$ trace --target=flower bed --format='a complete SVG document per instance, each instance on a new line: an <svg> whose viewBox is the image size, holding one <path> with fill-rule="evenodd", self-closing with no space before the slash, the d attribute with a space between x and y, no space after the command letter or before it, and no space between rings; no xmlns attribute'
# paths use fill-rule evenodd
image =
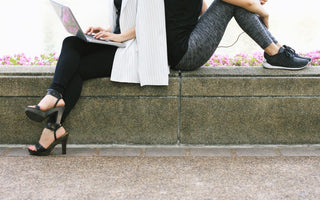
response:
<svg viewBox="0 0 320 200"><path fill-rule="evenodd" d="M0 57L0 65L56 65L58 58L59 57L55 54L57 53L43 54L39 55L41 56L29 57L27 56L23 53L19 54L16 54L12 56L6 56Z"/></svg>
<svg viewBox="0 0 320 200"><path fill-rule="evenodd" d="M231 57L227 55L218 55L214 54L206 64L206 66L260 66L264 59L263 52L257 52L252 55L244 54L238 54L233 57ZM300 53L301 56L306 56L312 58L312 63L311 61L310 65L315 66L319 66L320 64L320 51L314 51L312 52L304 53Z"/></svg>
<svg viewBox="0 0 320 200"><path fill-rule="evenodd" d="M260 66L263 61L263 52L258 52L251 55L241 53L234 56L214 54L210 59L204 66ZM21 54L16 54L12 56L6 56L0 57L0 65L56 65L58 57L55 53L46 54L42 54L38 57L39 56L33 57L28 57L23 53ZM310 65L315 66L320 66L320 51L314 51L306 53L302 53L299 55L307 56L313 59Z"/></svg>

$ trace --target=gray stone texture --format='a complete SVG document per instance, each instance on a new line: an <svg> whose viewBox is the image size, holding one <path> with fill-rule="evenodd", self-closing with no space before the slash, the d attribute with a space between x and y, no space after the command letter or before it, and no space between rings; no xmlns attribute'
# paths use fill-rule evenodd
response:
<svg viewBox="0 0 320 200"><path fill-rule="evenodd" d="M177 73L173 72L170 79L170 87L141 87L136 84L131 84L113 83L107 78L102 78L88 81L84 84L82 96L75 108L66 122L66 129L70 134L69 143L79 143L138 144L172 144L176 143L177 137L178 109L179 80L177 77ZM0 144L27 144L37 142L45 123L39 123L33 122L26 117L24 113L24 108L28 105L34 105L44 96L51 81L54 68L50 66L42 67L37 66L29 67L15 66L0 67L0 102L3 106L0 107Z"/></svg>
<svg viewBox="0 0 320 200"><path fill-rule="evenodd" d="M265 158L249 157L232 158L228 157L211 158L191 157L80 157L71 157L55 156L39 158L30 155L29 157L0 157L0 180L1 184L0 191L0 199L11 200L22 199L81 199L156 200L160 199L169 200L193 200L226 199L230 200L247 199L268 200L283 199L287 200L298 199L318 200L320 195L319 169L320 163L319 157L269 157Z"/></svg>
<svg viewBox="0 0 320 200"><path fill-rule="evenodd" d="M190 144L297 144L320 143L320 138L318 132L320 129L320 111L320 105L319 100L320 88L319 67L310 67L305 70L297 72L291 72L280 70L267 70L260 67L210 67L208 68L202 68L193 72L185 72L182 74L181 89L181 127L180 131L181 143Z"/></svg>
<svg viewBox="0 0 320 200"><path fill-rule="evenodd" d="M133 144L171 144L176 143L177 121L178 121L177 98L103 98L87 97L81 99L65 123L66 130L70 133L69 143L83 143L87 144L92 143L98 143L102 144L106 143ZM37 142L45 123L41 123L33 122L26 117L24 113L24 109L26 105L31 105L37 102L38 98L0 98L1 107L0 108L1 118L0 122L1 132L0 144L25 144Z"/></svg>
<svg viewBox="0 0 320 200"><path fill-rule="evenodd" d="M150 157L182 157L186 155L186 149L182 148L146 148L145 152L145 156Z"/></svg>
<svg viewBox="0 0 320 200"><path fill-rule="evenodd" d="M7 148L0 148L0 156L3 155Z"/></svg>
<svg viewBox="0 0 320 200"><path fill-rule="evenodd" d="M9 157L20 157L29 156L29 152L28 152L27 148L11 148L7 150L6 156Z"/></svg>
<svg viewBox="0 0 320 200"><path fill-rule="evenodd" d="M226 148L191 148L190 151L190 156L195 157L230 157L232 156L231 151L230 149Z"/></svg>
<svg viewBox="0 0 320 200"><path fill-rule="evenodd" d="M77 133L70 137L70 143L84 143L89 144L93 143L132 144L172 144L176 142L177 119L178 115L176 98L112 98L88 98L86 99L82 99L77 106L82 108L80 109L75 109L70 118L66 122L66 129Z"/></svg>
<svg viewBox="0 0 320 200"><path fill-rule="evenodd" d="M196 98L182 98L181 109L181 142L191 144L291 144L297 144L320 143L319 133L320 127L320 102L318 98L305 97L297 98L279 97L275 98L269 97L254 98L250 97L225 97L203 98L198 97Z"/></svg>
<svg viewBox="0 0 320 200"><path fill-rule="evenodd" d="M190 78L186 77L182 79L182 96L189 97L199 96L212 97L217 97L215 96L224 97L248 97L246 96L254 97L269 96L267 97L290 96L315 96L319 95L320 87L320 77L314 77L310 78L302 77L201 77L194 77Z"/></svg>
<svg viewBox="0 0 320 200"><path fill-rule="evenodd" d="M228 67L218 66L214 67L210 66L206 66L206 67L199 68L198 70L186 72L183 72L183 77L235 77L239 76L246 77L319 77L320 75L319 66L309 66L303 70L298 71L280 70L269 70L264 68L260 66L248 66L250 67L238 66Z"/></svg>
<svg viewBox="0 0 320 200"><path fill-rule="evenodd" d="M311 145L313 146L305 145L241 145L233 146L231 145L215 146L171 145L116 145L73 145L67 145L67 155L61 155L61 145L57 145L51 153L50 157L62 156L73 157L184 157L188 158L195 157L271 157L320 157L320 152L319 145ZM7 157L20 157L29 156L28 145L4 145L5 147L0 147L0 156Z"/></svg>
<svg viewBox="0 0 320 200"><path fill-rule="evenodd" d="M99 155L96 153L98 153L96 149L92 148L67 148L67 151L66 156L95 156ZM62 150L61 148L57 148L53 153L56 155L62 155Z"/></svg>
<svg viewBox="0 0 320 200"><path fill-rule="evenodd" d="M115 157L113 156L120 157L134 157L141 156L143 151L143 149L137 148L101 148L103 149L99 149L99 156L110 156Z"/></svg>
<svg viewBox="0 0 320 200"><path fill-rule="evenodd" d="M279 150L283 156L320 156L320 149L318 148L293 148L288 147L284 148L280 148Z"/></svg>
<svg viewBox="0 0 320 200"><path fill-rule="evenodd" d="M320 100L320 67L312 67L299 71L267 70L260 67L204 67L192 72L183 72L171 71L169 87L141 87L136 84L113 83L107 78L103 78L87 81L84 86L81 98L65 123L65 127L70 134L69 143L74 144L200 144L210 145L217 144L311 144L320 143L319 133L320 127ZM54 70L53 66L42 67L38 66L27 67L23 66L1 66L0 72L0 144L27 144L36 142L45 124L30 121L24 114L24 108L28 105L36 104L45 93L51 81Z"/></svg>
<svg viewBox="0 0 320 200"><path fill-rule="evenodd" d="M271 157L280 156L276 153L275 149L271 148L236 148L232 150L234 150L237 156L242 157Z"/></svg>

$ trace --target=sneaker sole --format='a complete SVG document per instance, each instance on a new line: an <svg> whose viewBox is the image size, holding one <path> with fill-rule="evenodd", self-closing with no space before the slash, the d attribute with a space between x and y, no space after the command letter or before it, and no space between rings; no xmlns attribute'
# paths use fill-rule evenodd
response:
<svg viewBox="0 0 320 200"><path fill-rule="evenodd" d="M309 63L306 65L301 67L293 68L289 67L277 66L270 65L269 63L265 62L263 62L262 65L264 68L269 69L273 69L288 70L293 70L291 71L301 70L307 67Z"/></svg>

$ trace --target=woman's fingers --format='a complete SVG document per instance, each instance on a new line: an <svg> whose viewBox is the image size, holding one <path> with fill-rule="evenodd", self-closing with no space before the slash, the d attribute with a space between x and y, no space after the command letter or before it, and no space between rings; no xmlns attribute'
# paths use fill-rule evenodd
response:
<svg viewBox="0 0 320 200"><path fill-rule="evenodd" d="M100 31L99 33L95 34L95 36L94 37L98 39L105 40L107 40L108 36L112 33L104 31Z"/></svg>
<svg viewBox="0 0 320 200"><path fill-rule="evenodd" d="M86 30L86 34L91 35L97 31L97 28L93 27L89 27L87 31Z"/></svg>
<svg viewBox="0 0 320 200"><path fill-rule="evenodd" d="M100 39L102 37L103 33L104 32L99 32L95 34L94 37L95 38Z"/></svg>
<svg viewBox="0 0 320 200"><path fill-rule="evenodd" d="M94 38L102 40L108 40L116 42L123 42L123 37L122 39L121 34L116 34L106 31L100 31L99 33L95 34Z"/></svg>
<svg viewBox="0 0 320 200"><path fill-rule="evenodd" d="M85 34L92 35L94 33L100 32L104 31L104 29L100 27L89 27L87 31L86 30Z"/></svg>
<svg viewBox="0 0 320 200"><path fill-rule="evenodd" d="M92 31L93 27L90 27L86 30L85 34L87 34L91 35L92 33Z"/></svg>

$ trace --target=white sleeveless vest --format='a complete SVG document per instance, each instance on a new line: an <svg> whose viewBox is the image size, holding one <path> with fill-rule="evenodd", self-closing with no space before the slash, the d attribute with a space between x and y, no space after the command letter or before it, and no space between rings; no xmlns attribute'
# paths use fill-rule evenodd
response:
<svg viewBox="0 0 320 200"><path fill-rule="evenodd" d="M141 86L148 85L169 85L169 69L167 57L166 26L165 28L165 15L164 0L123 0L122 3L120 19L120 28L122 33L136 26L136 38L125 42L126 44L126 48L118 48L118 49L115 55L111 77L111 81L131 83L140 83ZM116 22L116 10L113 0L109 0L108 10L109 8L108 15L109 23L111 26L111 30L114 30Z"/></svg>

